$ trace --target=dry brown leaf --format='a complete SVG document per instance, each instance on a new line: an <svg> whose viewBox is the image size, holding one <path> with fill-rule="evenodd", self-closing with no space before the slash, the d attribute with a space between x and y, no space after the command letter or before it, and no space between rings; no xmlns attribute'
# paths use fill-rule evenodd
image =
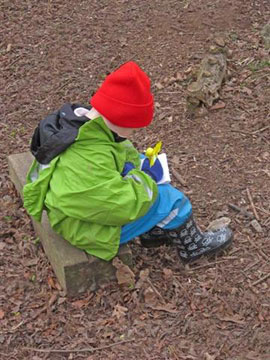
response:
<svg viewBox="0 0 270 360"><path fill-rule="evenodd" d="M171 307L171 304L163 305L152 306L151 304L147 304L150 308L154 310L167 312L173 314L177 314L180 312L176 310Z"/></svg>
<svg viewBox="0 0 270 360"><path fill-rule="evenodd" d="M38 261L37 257L36 259L31 259L27 261L25 261L24 265L28 267L34 266L37 265Z"/></svg>
<svg viewBox="0 0 270 360"><path fill-rule="evenodd" d="M224 102L220 101L218 102L212 106L211 105L210 110L215 110L222 109L226 107L226 104Z"/></svg>
<svg viewBox="0 0 270 360"><path fill-rule="evenodd" d="M206 354L205 352L205 360L215 360L216 359L216 355L211 355L207 352Z"/></svg>
<svg viewBox="0 0 270 360"><path fill-rule="evenodd" d="M168 280L171 279L172 279L173 275L173 273L171 269L165 268L163 270L164 275L164 279Z"/></svg>
<svg viewBox="0 0 270 360"><path fill-rule="evenodd" d="M141 270L139 276L139 278L136 284L135 288L138 289L142 288L143 284L145 284L145 283L149 277L149 269L144 269L146 270Z"/></svg>
<svg viewBox="0 0 270 360"><path fill-rule="evenodd" d="M56 288L55 285L54 279L52 277L48 277L48 286L49 284L50 288L55 289Z"/></svg>
<svg viewBox="0 0 270 360"><path fill-rule="evenodd" d="M145 303L150 306L150 305L153 306L157 304L158 303L158 299L156 294L152 288L151 287L147 287L144 292L144 295Z"/></svg>
<svg viewBox="0 0 270 360"><path fill-rule="evenodd" d="M160 90L164 88L164 87L160 82L156 82L155 85L158 90Z"/></svg>
<svg viewBox="0 0 270 360"><path fill-rule="evenodd" d="M4 311L1 309L0 310L0 319L3 319L5 315Z"/></svg>
<svg viewBox="0 0 270 360"><path fill-rule="evenodd" d="M144 269L146 270L141 270L139 276L139 278L143 281L147 280L149 277L149 269Z"/></svg>
<svg viewBox="0 0 270 360"><path fill-rule="evenodd" d="M12 47L12 44L10 43L7 45L6 52L10 52Z"/></svg>
<svg viewBox="0 0 270 360"><path fill-rule="evenodd" d="M77 300L73 302L72 303L73 306L79 309L80 309L85 306L88 305L89 301L89 298L85 298L87 299Z"/></svg>
<svg viewBox="0 0 270 360"><path fill-rule="evenodd" d="M113 317L117 317L117 319L119 319L125 316L128 311L128 308L125 307L120 305L121 304L117 304L114 308L112 315Z"/></svg>
<svg viewBox="0 0 270 360"><path fill-rule="evenodd" d="M58 297L56 293L52 294L52 295L49 301L49 306L52 306L56 301Z"/></svg>
<svg viewBox="0 0 270 360"><path fill-rule="evenodd" d="M252 96L252 90L246 87L245 87L241 89L241 92L245 93L250 96L251 94Z"/></svg>
<svg viewBox="0 0 270 360"><path fill-rule="evenodd" d="M135 275L132 270L119 259L120 258L115 257L112 263L115 268L116 266L116 277L119 285L127 285L133 287L134 287L135 283Z"/></svg>

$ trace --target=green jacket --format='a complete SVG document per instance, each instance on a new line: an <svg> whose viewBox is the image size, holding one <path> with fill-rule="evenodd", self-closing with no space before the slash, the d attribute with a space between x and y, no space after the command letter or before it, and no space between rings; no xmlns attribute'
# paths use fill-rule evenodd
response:
<svg viewBox="0 0 270 360"><path fill-rule="evenodd" d="M147 175L139 169L140 160L138 153L129 140L121 142L115 142L113 134L103 121L102 116L84 124L80 129L75 142L66 150L56 157L47 166L42 166L35 159L27 175L27 183L24 188L24 205L31 216L40 222L43 209L46 209L52 228L72 244L88 253L105 260L110 260L117 254L122 226L133 221L146 214L156 198L158 192L156 183ZM130 171L127 176L122 177L121 173L126 162L132 162L137 168Z"/></svg>

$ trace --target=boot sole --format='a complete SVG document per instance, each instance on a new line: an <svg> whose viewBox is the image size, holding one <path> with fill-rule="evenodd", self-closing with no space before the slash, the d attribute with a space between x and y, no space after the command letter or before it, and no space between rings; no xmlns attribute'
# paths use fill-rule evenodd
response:
<svg viewBox="0 0 270 360"><path fill-rule="evenodd" d="M146 248L157 248L164 245L168 246L172 245L171 241L167 239L160 239L152 240L154 239L148 240L146 240L140 239L141 245Z"/></svg>

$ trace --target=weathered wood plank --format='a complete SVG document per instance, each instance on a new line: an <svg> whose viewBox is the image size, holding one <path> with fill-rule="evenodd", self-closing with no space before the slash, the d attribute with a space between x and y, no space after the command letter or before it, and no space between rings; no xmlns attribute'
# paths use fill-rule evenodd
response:
<svg viewBox="0 0 270 360"><path fill-rule="evenodd" d="M50 226L48 218L44 211L41 224L31 218L34 228L42 243L45 252L53 268L57 278L67 295L73 296L88 290L95 290L101 285L115 279L115 269L111 262L107 262L89 255L73 246L67 241L55 233ZM33 158L29 151L24 153L10 155L8 158L9 171L10 177L19 193L23 197L22 191L24 186L27 172L33 160ZM121 246L118 255L125 264L132 266L132 255L128 246Z"/></svg>

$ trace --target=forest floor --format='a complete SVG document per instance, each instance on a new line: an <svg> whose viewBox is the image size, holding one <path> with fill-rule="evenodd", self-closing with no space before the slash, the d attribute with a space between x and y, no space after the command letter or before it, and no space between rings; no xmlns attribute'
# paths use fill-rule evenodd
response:
<svg viewBox="0 0 270 360"><path fill-rule="evenodd" d="M0 359L18 360L61 359L102 359L245 360L270 360L270 199L269 56L262 39L261 31L269 19L270 5L269 0L159 0L145 1L110 0L76 1L0 0L1 73L0 82L0 190ZM203 229L213 220L223 216L229 217L235 234L233 246L220 257L201 260L191 265L181 265L174 248L143 249L136 239L132 246L136 284L134 288L120 287L115 281L98 290L73 299L68 299L58 284L20 199L9 178L6 158L10 154L26 151L34 129L42 118L66 102L86 103L106 74L128 60L135 60L151 77L156 104L155 119L149 128L137 132L133 139L139 151L162 140L172 168L182 175L184 182L172 176L173 184L190 196L196 218ZM186 89L192 78L192 70L197 67L211 45L222 37L229 49L228 70L230 74L220 90L220 102L203 117L192 117L186 110ZM250 212L250 217L228 205L232 204ZM254 218L261 227L253 228Z"/></svg>

